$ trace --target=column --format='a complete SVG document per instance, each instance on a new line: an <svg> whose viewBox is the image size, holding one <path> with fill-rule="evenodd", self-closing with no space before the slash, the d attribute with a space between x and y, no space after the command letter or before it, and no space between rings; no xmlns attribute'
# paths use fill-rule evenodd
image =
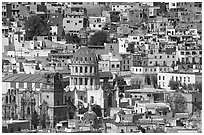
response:
<svg viewBox="0 0 204 135"><path fill-rule="evenodd" d="M82 83L85 87L85 78L82 78Z"/></svg>
<svg viewBox="0 0 204 135"><path fill-rule="evenodd" d="M78 81L80 81L78 76L77 80L77 84L75 85L79 85L80 82Z"/></svg>
<svg viewBox="0 0 204 135"><path fill-rule="evenodd" d="M88 86L90 86L91 82L90 84L91 79L89 77L88 80Z"/></svg>
<svg viewBox="0 0 204 135"><path fill-rule="evenodd" d="M93 75L94 74L95 68L93 65L92 70Z"/></svg>
<svg viewBox="0 0 204 135"><path fill-rule="evenodd" d="M95 91L96 86L95 88L96 84L96 79L94 77L93 82L93 87Z"/></svg>
<svg viewBox="0 0 204 135"><path fill-rule="evenodd" d="M73 73L76 73L75 66L72 66L73 70L72 74Z"/></svg>
<svg viewBox="0 0 204 135"><path fill-rule="evenodd" d="M70 82L70 86L72 86L72 78L71 76L69 80Z"/></svg>

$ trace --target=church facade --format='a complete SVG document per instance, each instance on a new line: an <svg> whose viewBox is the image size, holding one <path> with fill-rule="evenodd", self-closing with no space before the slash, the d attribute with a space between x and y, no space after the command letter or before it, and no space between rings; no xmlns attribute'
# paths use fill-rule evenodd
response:
<svg viewBox="0 0 204 135"><path fill-rule="evenodd" d="M104 115L104 108L105 108L104 104L106 96L105 97L104 90L101 88L100 83L100 78L98 68L98 59L96 55L93 50L88 48L84 46L81 47L81 48L77 50L72 59L72 63L70 66L71 70L70 81L70 85L65 89L65 93L64 95L66 99L72 101L77 108L78 109L82 107L87 108L89 103L91 105L95 104L101 106L102 112L103 117Z"/></svg>

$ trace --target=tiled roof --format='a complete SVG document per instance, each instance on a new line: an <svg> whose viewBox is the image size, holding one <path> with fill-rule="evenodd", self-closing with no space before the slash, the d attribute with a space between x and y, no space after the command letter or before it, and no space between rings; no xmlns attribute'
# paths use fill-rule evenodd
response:
<svg viewBox="0 0 204 135"><path fill-rule="evenodd" d="M109 77L109 78L112 77L112 73L110 72L99 72L100 76L100 78Z"/></svg>
<svg viewBox="0 0 204 135"><path fill-rule="evenodd" d="M42 84L43 80L43 76L41 75L27 74L11 74L13 75L9 75L2 78L2 82L32 82L30 83L41 82Z"/></svg>

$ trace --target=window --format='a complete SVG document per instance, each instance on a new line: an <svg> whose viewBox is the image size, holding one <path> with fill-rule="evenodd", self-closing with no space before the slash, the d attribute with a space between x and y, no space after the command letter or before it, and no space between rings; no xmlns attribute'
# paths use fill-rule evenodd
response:
<svg viewBox="0 0 204 135"><path fill-rule="evenodd" d="M82 83L82 78L79 78L79 85L82 85L83 81Z"/></svg>
<svg viewBox="0 0 204 135"><path fill-rule="evenodd" d="M159 80L161 80L161 76L159 76Z"/></svg>
<svg viewBox="0 0 204 135"><path fill-rule="evenodd" d="M93 78L91 78L90 86L91 85L93 85Z"/></svg>
<svg viewBox="0 0 204 135"><path fill-rule="evenodd" d="M112 68L115 68L115 66L116 65L112 64Z"/></svg>
<svg viewBox="0 0 204 135"><path fill-rule="evenodd" d="M88 85L88 78L85 78L85 85Z"/></svg>
<svg viewBox="0 0 204 135"><path fill-rule="evenodd" d="M162 68L160 68L160 71L162 71Z"/></svg>
<svg viewBox="0 0 204 135"><path fill-rule="evenodd" d="M118 69L120 67L118 63L116 66Z"/></svg>
<svg viewBox="0 0 204 135"><path fill-rule="evenodd" d="M15 82L11 82L11 88L16 88L16 83Z"/></svg>
<svg viewBox="0 0 204 135"><path fill-rule="evenodd" d="M190 82L190 77L188 77L188 82Z"/></svg>
<svg viewBox="0 0 204 135"><path fill-rule="evenodd" d="M90 67L90 73L92 73L92 67Z"/></svg>
<svg viewBox="0 0 204 135"><path fill-rule="evenodd" d="M19 83L19 88L24 88L24 83L22 82Z"/></svg>
<svg viewBox="0 0 204 135"><path fill-rule="evenodd" d="M80 68L80 73L84 72L83 71L83 68L81 66Z"/></svg>
<svg viewBox="0 0 204 135"><path fill-rule="evenodd" d="M80 21L79 19L79 23L82 23L81 19Z"/></svg>
<svg viewBox="0 0 204 135"><path fill-rule="evenodd" d="M101 27L101 25L98 25L98 27Z"/></svg>
<svg viewBox="0 0 204 135"><path fill-rule="evenodd" d="M93 27L95 27L95 24L93 24Z"/></svg>
<svg viewBox="0 0 204 135"><path fill-rule="evenodd" d="M160 56L160 59L162 59L162 56Z"/></svg>
<svg viewBox="0 0 204 135"><path fill-rule="evenodd" d="M77 25L77 23L74 24Z"/></svg>
<svg viewBox="0 0 204 135"><path fill-rule="evenodd" d="M70 20L67 20L67 23L70 23Z"/></svg>
<svg viewBox="0 0 204 135"><path fill-rule="evenodd" d="M85 67L85 73L87 73L87 67Z"/></svg>
<svg viewBox="0 0 204 135"><path fill-rule="evenodd" d="M163 76L163 80L165 80L165 76Z"/></svg>
<svg viewBox="0 0 204 135"><path fill-rule="evenodd" d="M95 97L91 96L91 103L94 103L94 98Z"/></svg>
<svg viewBox="0 0 204 135"><path fill-rule="evenodd" d="M75 72L78 73L78 67L75 67Z"/></svg>

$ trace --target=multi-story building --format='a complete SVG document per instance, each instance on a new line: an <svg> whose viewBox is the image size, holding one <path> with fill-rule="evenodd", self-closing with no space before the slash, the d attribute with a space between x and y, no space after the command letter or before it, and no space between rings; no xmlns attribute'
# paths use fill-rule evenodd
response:
<svg viewBox="0 0 204 135"><path fill-rule="evenodd" d="M90 16L89 19L89 26L91 30L100 30L100 32L105 25L106 23L106 18L104 17L96 17Z"/></svg>
<svg viewBox="0 0 204 135"><path fill-rule="evenodd" d="M19 16L20 8L20 4L17 2L13 2L12 4L11 13L12 11L12 16L13 18L17 18Z"/></svg>
<svg viewBox="0 0 204 135"><path fill-rule="evenodd" d="M115 22L116 23L120 22L120 12L118 11L109 11L110 17L110 22Z"/></svg>
<svg viewBox="0 0 204 135"><path fill-rule="evenodd" d="M3 2L2 5L2 18L7 18L7 11L6 13L7 8L6 10L7 7L5 2Z"/></svg>
<svg viewBox="0 0 204 135"><path fill-rule="evenodd" d="M63 26L65 33L73 33L78 34L79 32L82 28L86 28L87 26L86 10L85 8L79 7L74 7L67 9L65 12L63 20Z"/></svg>
<svg viewBox="0 0 204 135"><path fill-rule="evenodd" d="M150 31L155 32L166 31L166 27L168 26L168 19L164 17L160 16L158 16L154 18L151 18L147 21L150 21L148 23L150 30Z"/></svg>
<svg viewBox="0 0 204 135"><path fill-rule="evenodd" d="M181 84L185 84L184 83L188 85L189 84L195 84L197 82L201 82L202 74L200 73L159 73L157 74L157 78L158 86L160 86L162 88L169 88L169 81L172 80L181 82Z"/></svg>
<svg viewBox="0 0 204 135"><path fill-rule="evenodd" d="M128 13L128 21L130 26L135 26L139 25L142 21L143 17L143 13L142 9L138 9L140 10L137 9L135 10L129 10Z"/></svg>

